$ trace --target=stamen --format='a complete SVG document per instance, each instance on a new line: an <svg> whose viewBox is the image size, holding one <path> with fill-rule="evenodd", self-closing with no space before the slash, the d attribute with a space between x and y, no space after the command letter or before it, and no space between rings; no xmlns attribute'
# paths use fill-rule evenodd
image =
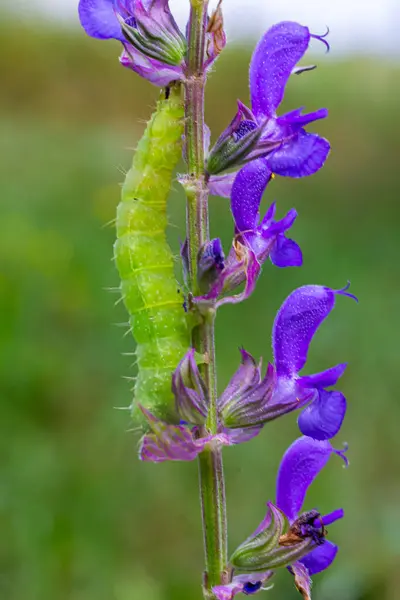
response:
<svg viewBox="0 0 400 600"><path fill-rule="evenodd" d="M343 450L341 450L333 449L333 450L344 462L345 463L344 466L346 468L348 467L350 463L349 460L345 454L348 450L348 446L349 447L347 442L346 441L343 445Z"/></svg>
<svg viewBox="0 0 400 600"><path fill-rule="evenodd" d="M305 66L300 66L293 68L291 74L299 75L305 72L311 71L315 69L316 69L317 65L309 65Z"/></svg>
<svg viewBox="0 0 400 600"><path fill-rule="evenodd" d="M260 588L262 591L266 591L270 590L274 587L274 583L271 584L267 586L263 586Z"/></svg>
<svg viewBox="0 0 400 600"><path fill-rule="evenodd" d="M314 34L310 34L310 38L311 37L318 40L324 44L326 48L326 52L327 54L330 50L330 46L328 42L327 42L325 38L327 37L330 31L328 26L326 26L327 28L326 32L324 34L320 35Z"/></svg>
<svg viewBox="0 0 400 600"><path fill-rule="evenodd" d="M357 302L358 304L358 298L354 295L350 293L347 292L350 286L350 281L348 281L346 286L343 288L339 290L335 290L335 293L351 298Z"/></svg>
<svg viewBox="0 0 400 600"><path fill-rule="evenodd" d="M318 37L325 38L326 38L330 32L329 28L330 27L326 25L326 32Z"/></svg>

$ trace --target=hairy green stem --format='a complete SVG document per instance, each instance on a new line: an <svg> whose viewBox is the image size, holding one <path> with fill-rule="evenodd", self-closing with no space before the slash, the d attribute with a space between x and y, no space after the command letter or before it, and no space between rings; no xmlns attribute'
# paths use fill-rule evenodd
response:
<svg viewBox="0 0 400 600"><path fill-rule="evenodd" d="M209 239L208 192L204 166L204 100L205 80L204 64L207 18L207 0L191 0L187 64L185 83L185 132L187 163L189 172L186 185L187 199L187 236L188 240L190 288L193 295L198 295L197 270L197 258L199 250ZM213 598L212 587L223 582L226 576L227 552L227 535L225 489L221 449L208 449L199 456L199 469L200 491L205 554L205 571L203 583L204 596L208 599ZM192 343L196 350L206 358L200 368L209 393L210 401L209 413L206 428L211 433L217 433L217 391L214 328L214 315L211 316L193 330Z"/></svg>

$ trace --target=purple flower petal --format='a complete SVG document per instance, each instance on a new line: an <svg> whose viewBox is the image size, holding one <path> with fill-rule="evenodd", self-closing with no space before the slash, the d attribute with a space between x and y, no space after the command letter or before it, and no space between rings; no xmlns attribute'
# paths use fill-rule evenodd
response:
<svg viewBox="0 0 400 600"><path fill-rule="evenodd" d="M214 586L212 590L217 600L232 600L237 594L242 593L246 595L250 595L264 589L263 584L273 576L273 571L265 571L267 572L255 573L251 573L242 575L234 576L232 582L226 585Z"/></svg>
<svg viewBox="0 0 400 600"><path fill-rule="evenodd" d="M184 426L166 425L165 423L162 435L158 434L146 434L142 439L139 450L139 457L141 461L156 462L164 462L169 460L178 461L193 461L203 449L208 440L204 438L200 440L194 440L190 430Z"/></svg>
<svg viewBox="0 0 400 600"><path fill-rule="evenodd" d="M307 50L310 39L310 33L308 28L294 22L281 22L269 29L259 42L253 54L250 66L250 86L252 109L256 117L261 118L274 116L277 108L282 101L286 84L293 69Z"/></svg>
<svg viewBox="0 0 400 600"><path fill-rule="evenodd" d="M319 326L329 314L335 304L335 292L329 288L316 285L310 285L298 288L284 301L276 316L273 328L273 346L276 370L278 375L292 377L304 367L310 343Z"/></svg>
<svg viewBox="0 0 400 600"><path fill-rule="evenodd" d="M159 422L160 424L156 433L147 434L141 439L139 450L139 456L140 460L148 462L183 461L192 461L203 451L206 445L210 444L217 447L225 445L229 446L235 443L227 434L223 433L212 435L202 438L196 439L190 429L184 425L176 426Z"/></svg>
<svg viewBox="0 0 400 600"><path fill-rule="evenodd" d="M214 586L212 589L214 596L219 600L232 600L237 594L242 593L243 589L244 583L234 579L231 583L224 585Z"/></svg>
<svg viewBox="0 0 400 600"><path fill-rule="evenodd" d="M241 357L241 363L239 367L232 377L224 391L218 399L218 411L222 412L225 407L231 400L233 396L241 396L250 388L260 383L261 377L260 367L256 362L252 355L242 348L240 349Z"/></svg>
<svg viewBox="0 0 400 600"><path fill-rule="evenodd" d="M205 124L203 130L203 137L204 153L206 158L209 152L211 140L211 131L208 125Z"/></svg>
<svg viewBox="0 0 400 600"><path fill-rule="evenodd" d="M231 194L232 187L237 174L237 172L233 172L222 175L212 175L209 179L208 186L209 184L209 191L211 195L229 198Z"/></svg>
<svg viewBox="0 0 400 600"><path fill-rule="evenodd" d="M237 101L238 108L237 112L229 124L216 141L215 146L218 148L222 142L229 138L236 133L241 124L243 119L252 123L251 128L254 129L257 127L257 123L250 119L246 119L245 115L245 111L249 110L241 101Z"/></svg>
<svg viewBox="0 0 400 600"><path fill-rule="evenodd" d="M302 507L308 488L327 463L334 450L328 441L320 441L314 440L308 437L300 437L288 449L282 459L277 478L277 505L287 516L291 522L296 519Z"/></svg>
<svg viewBox="0 0 400 600"><path fill-rule="evenodd" d="M230 303L234 304L239 303L248 298L253 292L255 288L257 280L261 270L261 266L252 250L242 245L242 249L245 254L244 259L244 267L246 280L245 289L241 293L234 295L225 297L217 301L216 308L224 304Z"/></svg>
<svg viewBox="0 0 400 600"><path fill-rule="evenodd" d="M270 261L276 266L282 268L296 266L301 266L303 262L303 258L301 249L297 243L293 240L286 238L284 234L281 234L277 236L275 244L270 252Z"/></svg>
<svg viewBox="0 0 400 600"><path fill-rule="evenodd" d="M324 108L319 109L311 113L301 114L302 109L300 108L280 116L277 119L277 125L283 127L288 126L294 131L298 128L304 127L304 126L317 120L323 119L328 116L328 110Z"/></svg>
<svg viewBox="0 0 400 600"><path fill-rule="evenodd" d="M313 550L300 561L307 569L310 576L314 575L324 570L330 566L334 560L338 551L338 547L327 539L324 543Z"/></svg>
<svg viewBox="0 0 400 600"><path fill-rule="evenodd" d="M330 151L330 145L327 140L313 133L308 133L304 130L300 130L298 134L269 155L266 160L272 172L282 176L297 178L311 175L318 171L323 165Z"/></svg>
<svg viewBox="0 0 400 600"><path fill-rule="evenodd" d="M261 222L260 227L261 225L261 231L268 230L273 222L274 222L274 218L276 213L276 202L273 202L269 207L264 217Z"/></svg>
<svg viewBox="0 0 400 600"><path fill-rule="evenodd" d="M280 234L285 232L292 227L297 217L297 211L294 209L289 210L283 218L278 221L274 221L273 217L275 214L275 202L269 208L266 214L261 223L260 229L264 237Z"/></svg>
<svg viewBox="0 0 400 600"><path fill-rule="evenodd" d="M267 185L271 177L271 174L264 159L259 159L251 162L240 170L235 179L232 190L231 201L231 207L237 231L242 232L252 230L257 226L259 218L259 208L262 196Z"/></svg>
<svg viewBox="0 0 400 600"><path fill-rule="evenodd" d="M295 378L283 376L276 377L276 383L270 405L270 410L275 412L275 418L286 413L303 408L307 404L316 398L317 394L317 391L312 389L304 390L298 386Z"/></svg>
<svg viewBox="0 0 400 600"><path fill-rule="evenodd" d="M301 386L305 388L321 388L330 387L336 384L338 380L343 374L347 366L347 363L342 363L331 368L319 373L312 375L306 376L302 376L297 379L297 383Z"/></svg>
<svg viewBox="0 0 400 600"><path fill-rule="evenodd" d="M331 524L343 518L344 518L344 510L342 509L337 509L326 515L324 515L319 519L317 519L314 523L315 527L329 526Z"/></svg>
<svg viewBox="0 0 400 600"><path fill-rule="evenodd" d="M343 394L337 391L333 391L319 390L318 398L312 402L301 413L298 418L298 425L301 432L305 435L318 440L326 440L335 436L340 430L346 411L346 400Z"/></svg>
<svg viewBox="0 0 400 600"><path fill-rule="evenodd" d="M223 433L229 441L229 445L235 445L247 442L251 440L259 434L263 428L264 424L260 424L255 426L231 429L229 428L223 428Z"/></svg>
<svg viewBox="0 0 400 600"><path fill-rule="evenodd" d="M220 238L214 238L203 245L199 251L197 261L197 279L201 293L205 293L208 292L220 278L225 265L225 257Z"/></svg>
<svg viewBox="0 0 400 600"><path fill-rule="evenodd" d="M157 418L143 406L138 405L147 420L153 432L145 435L141 441L139 451L139 457L142 461L155 462L163 462L169 460L190 461L195 459L204 449L206 445L210 443L218 445L230 445L231 443L227 436L223 434L212 435L202 438L196 438L194 434L196 430L192 430L188 427L181 425L173 425L165 423Z"/></svg>
<svg viewBox="0 0 400 600"><path fill-rule="evenodd" d="M124 49L120 57L120 61L121 65L132 70L158 87L163 87L168 85L173 81L177 81L183 79L183 71L181 66L176 66L166 65L158 60L147 57L131 45L124 42Z"/></svg>
<svg viewBox="0 0 400 600"><path fill-rule="evenodd" d="M204 425L208 411L208 399L207 390L199 372L195 358L195 349L189 349L178 365L172 376L172 390L175 397L176 410L181 419L191 424Z"/></svg>
<svg viewBox="0 0 400 600"><path fill-rule="evenodd" d="M141 1L143 0L124 0L129 4L127 12L134 16L140 30L145 32L150 36L163 38L170 43L184 44L184 38L169 8L169 0ZM119 4L122 0L117 0Z"/></svg>
<svg viewBox="0 0 400 600"><path fill-rule="evenodd" d="M236 385L236 387L231 387L229 392L224 392L223 405L218 402L219 412L221 421L227 428L245 428L260 427L266 422L274 419L284 412L289 412L292 406L277 406L272 402L276 381L275 371L272 365L269 364L266 371L265 377L261 380L259 367L257 368L256 375L248 385ZM298 407L298 401L294 406Z"/></svg>
<svg viewBox="0 0 400 600"><path fill-rule="evenodd" d="M114 0L80 0L78 8L79 16L81 24L88 35L100 39L108 39L113 38L122 42L126 41L115 13L115 5Z"/></svg>

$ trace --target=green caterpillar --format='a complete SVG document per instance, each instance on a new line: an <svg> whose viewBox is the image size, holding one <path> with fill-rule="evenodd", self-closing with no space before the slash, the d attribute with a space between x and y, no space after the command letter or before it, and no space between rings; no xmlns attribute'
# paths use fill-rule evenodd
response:
<svg viewBox="0 0 400 600"><path fill-rule="evenodd" d="M183 111L179 87L172 87L168 98L160 100L137 147L131 168L127 174L122 190L122 198L117 210L116 228L117 238L114 247L114 256L121 280L121 293L128 312L131 329L137 344L136 350L138 370L134 391L135 402L132 409L133 418L145 426L144 419L136 403L143 405L158 417L167 421L175 421L173 396L171 389L171 375L190 345L190 333L183 307L183 299L179 291L174 272L174 258L166 239L167 217L167 199L171 185L173 172L181 156L181 143L183 132Z"/></svg>

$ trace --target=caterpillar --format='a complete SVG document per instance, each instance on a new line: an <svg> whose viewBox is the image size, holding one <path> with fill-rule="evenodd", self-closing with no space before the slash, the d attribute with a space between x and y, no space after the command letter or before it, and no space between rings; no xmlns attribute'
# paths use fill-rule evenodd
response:
<svg viewBox="0 0 400 600"><path fill-rule="evenodd" d="M135 384L132 417L145 428L144 417L136 404L141 404L159 418L171 422L176 421L170 376L189 347L190 333L183 306L183 302L174 273L174 257L166 239L167 217L167 199L171 186L173 172L181 156L181 143L183 132L183 111L179 86L175 86L170 89L168 97L158 101L157 106L136 149L131 167L123 184L121 200L117 208L116 229L117 237L114 247L114 257L121 281L120 285L123 301L128 312L131 330L137 345L136 350L138 373Z"/></svg>

